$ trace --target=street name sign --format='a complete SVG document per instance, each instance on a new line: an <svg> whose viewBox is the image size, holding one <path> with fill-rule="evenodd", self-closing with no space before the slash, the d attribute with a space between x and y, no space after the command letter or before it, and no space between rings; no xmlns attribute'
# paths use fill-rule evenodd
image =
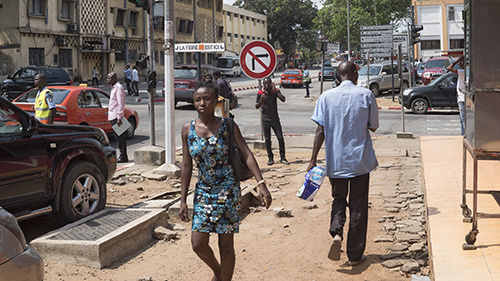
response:
<svg viewBox="0 0 500 281"><path fill-rule="evenodd" d="M174 51L177 52L224 52L225 50L225 43L190 43L186 44L175 44L175 48Z"/></svg>
<svg viewBox="0 0 500 281"><path fill-rule="evenodd" d="M386 57L391 56L391 50L393 46L393 40L392 36L393 32L393 27L390 25L377 25L375 26L361 26L360 29L361 29L360 33L361 51L364 53L370 52L370 56L377 57Z"/></svg>
<svg viewBox="0 0 500 281"><path fill-rule="evenodd" d="M250 78L258 79L262 79L270 75L274 70L276 66L277 60L276 53L273 47L268 43L264 41L252 41L244 46L240 54L240 63L242 71Z"/></svg>

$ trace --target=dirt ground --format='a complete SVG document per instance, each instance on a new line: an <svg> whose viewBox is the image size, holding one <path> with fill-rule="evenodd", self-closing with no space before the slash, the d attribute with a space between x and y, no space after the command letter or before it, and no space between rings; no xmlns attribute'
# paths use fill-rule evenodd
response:
<svg viewBox="0 0 500 281"><path fill-rule="evenodd" d="M332 239L328 232L331 205L330 184L325 182L313 201L318 208L306 209L302 206L307 202L296 197L296 193L303 182L308 159L310 155L309 145L301 144L295 149L288 149L287 156L291 166L278 165L266 166L267 156L254 152L273 196L273 203L269 211L259 207L250 209L242 219L240 233L235 235L236 264L233 280L274 280L278 281L299 280L410 280L398 271L392 271L382 266L379 255L387 254L386 247L392 243L373 243L373 239L382 233L379 219L386 214L383 207L383 198L375 196L370 198L370 204L368 241L366 251L367 261L355 267L348 267L346 255L342 254L341 260L337 262L328 259L327 255ZM101 270L84 266L46 260L45 275L47 281L58 280L77 281L86 280L130 280L175 281L210 280L212 275L209 269L192 251L190 243L190 223L181 223L187 229L180 232L179 239L168 241L157 241L108 268ZM108 185L108 207L124 207L169 190L176 190L176 181L162 181L144 180L139 177L132 178L124 185ZM415 180L402 180L403 173L384 169L376 169L372 174L372 185L395 184L415 184ZM272 209L281 207L292 211L292 217L278 218ZM217 237L212 234L210 244L217 254ZM396 159L378 156L379 163L396 161ZM241 184L255 184L255 179L250 179ZM178 218L171 218L170 223L179 223ZM418 179L418 172L412 172Z"/></svg>

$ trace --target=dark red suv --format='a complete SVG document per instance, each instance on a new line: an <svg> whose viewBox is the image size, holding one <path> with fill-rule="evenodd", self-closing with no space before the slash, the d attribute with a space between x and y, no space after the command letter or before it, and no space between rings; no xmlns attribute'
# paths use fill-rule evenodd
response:
<svg viewBox="0 0 500 281"><path fill-rule="evenodd" d="M116 150L110 146L108 137L101 128L86 126L64 125L45 125L41 123L27 113L4 98L0 98L0 205L21 220L42 214L52 212L59 221L63 223L71 222L95 213L103 209L106 203L106 184L116 171Z"/></svg>
<svg viewBox="0 0 500 281"><path fill-rule="evenodd" d="M175 101L175 105L177 105L177 101L181 101L190 103L194 103L192 95L198 82L198 72L197 65L174 65L174 81ZM212 74L216 68L212 66L206 65L201 65L201 76L208 74Z"/></svg>

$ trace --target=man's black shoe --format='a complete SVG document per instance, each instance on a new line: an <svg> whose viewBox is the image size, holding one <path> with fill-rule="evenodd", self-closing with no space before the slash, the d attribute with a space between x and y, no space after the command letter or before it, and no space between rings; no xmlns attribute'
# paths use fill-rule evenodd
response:
<svg viewBox="0 0 500 281"><path fill-rule="evenodd" d="M128 161L128 159L126 158L118 158L117 161L117 163L127 163Z"/></svg>
<svg viewBox="0 0 500 281"><path fill-rule="evenodd" d="M281 163L286 165L290 165L290 163L286 160L288 159L281 159L280 163L281 161Z"/></svg>
<svg viewBox="0 0 500 281"><path fill-rule="evenodd" d="M274 162L271 158L267 163L267 165L273 165L274 163Z"/></svg>

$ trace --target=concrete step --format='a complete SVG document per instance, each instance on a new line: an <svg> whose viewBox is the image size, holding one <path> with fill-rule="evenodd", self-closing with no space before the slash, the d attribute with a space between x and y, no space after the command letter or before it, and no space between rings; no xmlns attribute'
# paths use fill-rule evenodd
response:
<svg viewBox="0 0 500 281"><path fill-rule="evenodd" d="M109 208L88 217L67 225L32 241L30 245L40 253L43 258L76 264L82 264L101 269L109 266L126 256L131 254L155 240L151 234L156 226L168 227L167 216L165 209L143 209L137 208L119 209Z"/></svg>

